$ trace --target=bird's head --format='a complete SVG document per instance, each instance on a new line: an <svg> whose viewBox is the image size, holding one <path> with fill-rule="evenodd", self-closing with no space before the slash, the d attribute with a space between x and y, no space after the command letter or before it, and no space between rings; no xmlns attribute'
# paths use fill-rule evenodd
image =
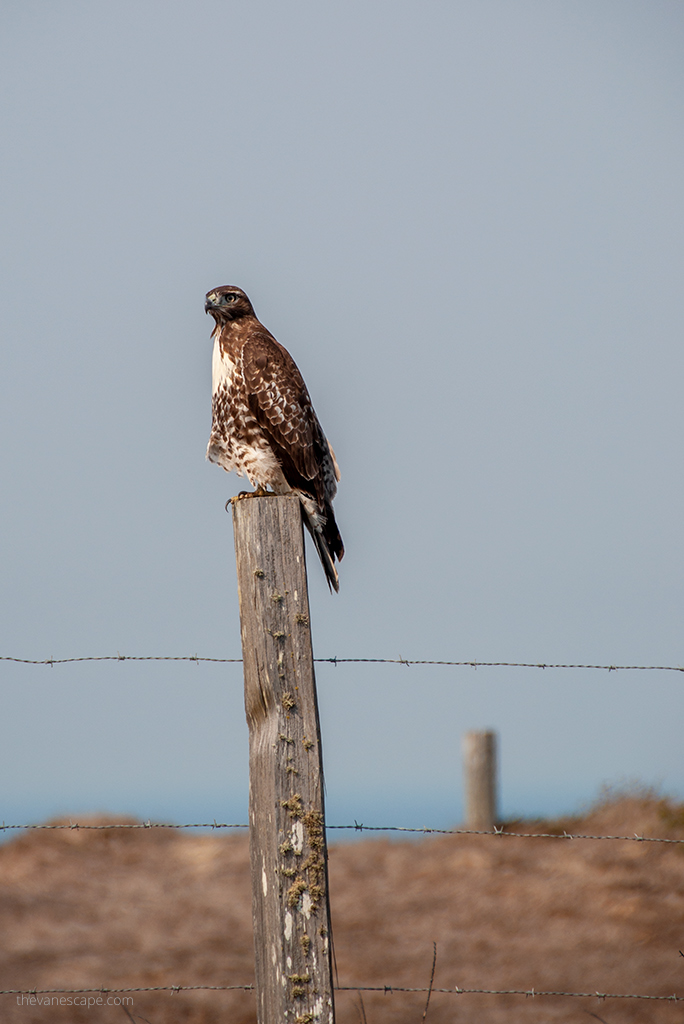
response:
<svg viewBox="0 0 684 1024"><path fill-rule="evenodd" d="M211 314L218 325L247 316L254 316L254 311L248 296L239 287L228 285L218 287L207 293L205 301L205 312Z"/></svg>

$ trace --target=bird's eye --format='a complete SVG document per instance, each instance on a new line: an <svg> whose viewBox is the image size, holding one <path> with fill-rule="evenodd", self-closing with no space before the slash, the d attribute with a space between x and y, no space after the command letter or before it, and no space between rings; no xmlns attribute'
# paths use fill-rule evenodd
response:
<svg viewBox="0 0 684 1024"><path fill-rule="evenodd" d="M238 297L235 293L226 293L224 297L226 302L228 303L232 303L236 301Z"/></svg>

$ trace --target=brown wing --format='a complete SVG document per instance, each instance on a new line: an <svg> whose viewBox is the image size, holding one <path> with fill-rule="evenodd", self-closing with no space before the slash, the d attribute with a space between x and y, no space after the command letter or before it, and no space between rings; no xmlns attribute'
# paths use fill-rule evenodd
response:
<svg viewBox="0 0 684 1024"><path fill-rule="evenodd" d="M266 433L290 485L303 488L314 494L319 501L331 501L336 491L334 467L328 443L321 428L302 377L290 354L269 334L260 331L250 334L243 347L243 372L250 408L258 423Z"/></svg>

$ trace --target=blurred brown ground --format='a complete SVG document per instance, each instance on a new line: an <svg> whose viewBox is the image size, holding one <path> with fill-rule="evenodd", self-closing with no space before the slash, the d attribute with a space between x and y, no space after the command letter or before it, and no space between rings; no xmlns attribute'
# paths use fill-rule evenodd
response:
<svg viewBox="0 0 684 1024"><path fill-rule="evenodd" d="M512 988L684 995L684 847L650 843L455 836L396 842L380 839L333 846L330 852L330 885L339 985L428 985L434 942L438 943L435 987ZM61 988L250 983L254 980L247 836L200 835L158 830L93 831L32 832L0 847L1 988ZM649 1022L682 1024L684 1005L630 1000L567 999L432 994L427 1024L523 1022ZM684 838L684 809L650 795L639 794L606 799L581 818L516 824L515 829ZM152 1024L251 1024L255 1019L252 993L136 994L129 1014ZM380 1024L420 1024L426 995L362 994L337 995L337 1022ZM0 1022L30 1024L130 1021L122 1006L72 1007L18 1005L16 996L0 996Z"/></svg>

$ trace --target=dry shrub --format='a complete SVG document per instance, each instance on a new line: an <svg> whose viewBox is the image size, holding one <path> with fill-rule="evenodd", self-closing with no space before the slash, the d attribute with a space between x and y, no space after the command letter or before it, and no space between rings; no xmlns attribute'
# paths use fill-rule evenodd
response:
<svg viewBox="0 0 684 1024"><path fill-rule="evenodd" d="M375 840L333 846L330 853L331 894L336 958L340 985L427 986L435 941L438 947L435 988L494 988L659 994L684 993L684 847L653 843L474 836L449 836L410 842ZM0 988L64 988L250 984L253 974L248 846L246 836L202 835L157 830L65 831L28 833L0 848L0 906L4 923L0 962ZM682 1008L668 1003L442 994L433 992L427 1019L429 1024L580 1021L681 1023ZM684 838L684 807L647 790L622 788L605 794L581 816L553 821L515 822L515 830L554 834L637 835ZM251 992L136 994L128 1012L153 1024L253 1023L255 1002ZM338 993L338 1021L374 1024L420 1024L426 995ZM16 996L3 996L0 1018L9 1024L125 1022L129 1019L120 1005L92 1008L18 1005Z"/></svg>

